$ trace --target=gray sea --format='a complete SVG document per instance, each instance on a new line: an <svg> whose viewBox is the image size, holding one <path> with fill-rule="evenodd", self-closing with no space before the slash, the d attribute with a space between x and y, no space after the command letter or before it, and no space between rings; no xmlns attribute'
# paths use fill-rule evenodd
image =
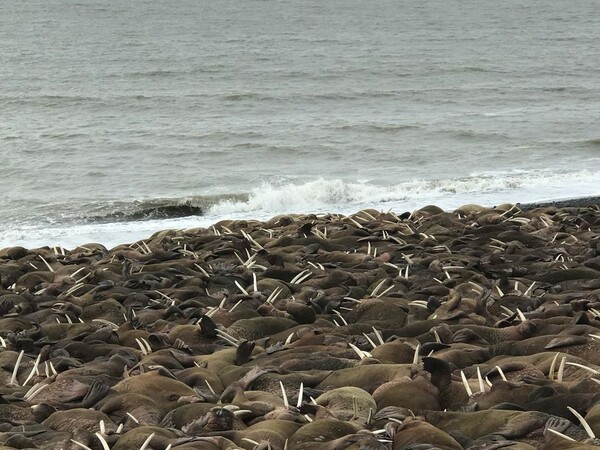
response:
<svg viewBox="0 0 600 450"><path fill-rule="evenodd" d="M265 218L289 212L354 212L366 207L402 212L433 203L449 209L467 203L493 204L600 195L600 8L597 0L368 0L125 0L0 0L0 246L77 245L92 241L110 246L143 238L161 229L207 226L223 218Z"/></svg>

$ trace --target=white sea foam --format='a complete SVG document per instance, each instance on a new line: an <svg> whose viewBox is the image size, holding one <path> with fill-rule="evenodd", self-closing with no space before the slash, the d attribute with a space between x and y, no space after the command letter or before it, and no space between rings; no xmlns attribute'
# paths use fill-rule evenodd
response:
<svg viewBox="0 0 600 450"><path fill-rule="evenodd" d="M264 184L254 190L247 201L226 201L210 207L209 214L220 217L228 217L250 212L275 214L287 212L319 212L323 210L349 213L361 208L368 207L379 209L411 209L430 203L434 203L444 208L454 208L465 203L495 204L501 202L526 202L593 195L599 194L597 180L600 172L585 170L575 172L560 173L548 171L498 172L489 171L462 178L435 180L412 180L388 186L380 186L372 184L346 182L338 179L328 180L322 178L302 184L287 184L283 186Z"/></svg>
<svg viewBox="0 0 600 450"><path fill-rule="evenodd" d="M353 183L336 179L330 180L322 178L305 183L276 185L264 184L253 191L247 201L223 201L214 205L201 217L197 216L145 221L45 226L31 224L10 228L0 236L0 246L21 245L32 248L44 245L62 245L68 249L87 242L99 242L110 248L119 244L147 238L155 232L164 229L183 229L209 226L222 219L255 219L264 220L279 214L333 212L348 214L364 208L373 208L379 210L410 211L428 204L435 204L443 208L450 210L467 203L477 203L490 206L504 202L522 203L599 195L598 180L600 171L585 170L576 172L492 172L478 173L464 178L440 180L412 180L388 186L379 186L372 183Z"/></svg>

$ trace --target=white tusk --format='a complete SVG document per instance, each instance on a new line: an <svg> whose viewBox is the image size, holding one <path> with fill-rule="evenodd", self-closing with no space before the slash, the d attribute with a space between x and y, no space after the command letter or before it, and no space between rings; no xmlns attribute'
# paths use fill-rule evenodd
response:
<svg viewBox="0 0 600 450"><path fill-rule="evenodd" d="M465 372L461 370L461 377L466 391L469 397L473 397L473 393L469 385L465 375L464 373Z"/></svg>
<svg viewBox="0 0 600 450"><path fill-rule="evenodd" d="M569 406L567 408L575 415L588 435L591 439L595 439L596 437L593 431L588 423L582 415L573 408Z"/></svg>
<svg viewBox="0 0 600 450"><path fill-rule="evenodd" d="M500 366L496 366L496 370L497 369L499 374L503 381L507 381L507 379L503 371Z"/></svg>
<svg viewBox="0 0 600 450"><path fill-rule="evenodd" d="M281 388L283 401L286 408L289 408L289 404L286 392L282 382L280 381L279 380L280 388Z"/></svg>
<svg viewBox="0 0 600 450"><path fill-rule="evenodd" d="M551 363L548 376L548 377L551 382L554 378L556 362L560 353L559 351L554 357Z"/></svg>
<svg viewBox="0 0 600 450"><path fill-rule="evenodd" d="M144 442L140 448L139 450L146 450L146 449L148 446L153 437L154 437L155 433L153 433L148 436L148 437Z"/></svg>
<svg viewBox="0 0 600 450"><path fill-rule="evenodd" d="M303 381L302 383L301 381L298 395L297 408L300 408L302 404L303 396L303 389L304 391Z"/></svg>
<svg viewBox="0 0 600 450"><path fill-rule="evenodd" d="M481 372L479 367L477 367L477 376L478 376L480 392L485 394L485 390L484 381L482 377Z"/></svg>
<svg viewBox="0 0 600 450"><path fill-rule="evenodd" d="M19 367L24 354L24 350L21 350L18 357L10 380L10 385L13 386L18 385L18 384L17 380L16 380Z"/></svg>
<svg viewBox="0 0 600 450"><path fill-rule="evenodd" d="M558 381L561 382L563 381L563 377L566 360L566 357L563 357L559 366L557 377Z"/></svg>
<svg viewBox="0 0 600 450"><path fill-rule="evenodd" d="M415 349L415 351L412 364L418 364L419 360L419 356L420 344L418 344Z"/></svg>

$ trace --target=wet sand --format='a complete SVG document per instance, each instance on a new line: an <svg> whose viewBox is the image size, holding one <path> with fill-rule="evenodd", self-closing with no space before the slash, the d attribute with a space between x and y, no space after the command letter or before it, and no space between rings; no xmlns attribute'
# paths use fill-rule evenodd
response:
<svg viewBox="0 0 600 450"><path fill-rule="evenodd" d="M5 448L178 449L256 448L336 450L346 448L593 448L592 431L600 434L600 211L598 197L527 205L500 205L491 209L469 204L449 213L431 205L412 212L384 213L368 209L352 215L285 215L266 221L222 221L207 229L164 230L142 241L109 249L93 243L74 248L0 249L0 375L3 381L0 408L0 442ZM588 420L590 432L583 428L580 417Z"/></svg>

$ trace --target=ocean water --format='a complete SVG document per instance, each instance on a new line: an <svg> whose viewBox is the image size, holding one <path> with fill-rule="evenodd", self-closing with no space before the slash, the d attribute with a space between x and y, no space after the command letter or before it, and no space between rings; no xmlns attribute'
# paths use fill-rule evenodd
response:
<svg viewBox="0 0 600 450"><path fill-rule="evenodd" d="M0 246L76 245L94 241L110 246L143 238L161 229L207 226L223 218L267 218L282 213L323 212L352 213L364 207L402 212L432 203L450 209L466 203L496 204L600 195L600 16L597 0L509 0L497 3L474 0L317 0L179 0L175 2L152 0L30 0L23 2L0 1Z"/></svg>

